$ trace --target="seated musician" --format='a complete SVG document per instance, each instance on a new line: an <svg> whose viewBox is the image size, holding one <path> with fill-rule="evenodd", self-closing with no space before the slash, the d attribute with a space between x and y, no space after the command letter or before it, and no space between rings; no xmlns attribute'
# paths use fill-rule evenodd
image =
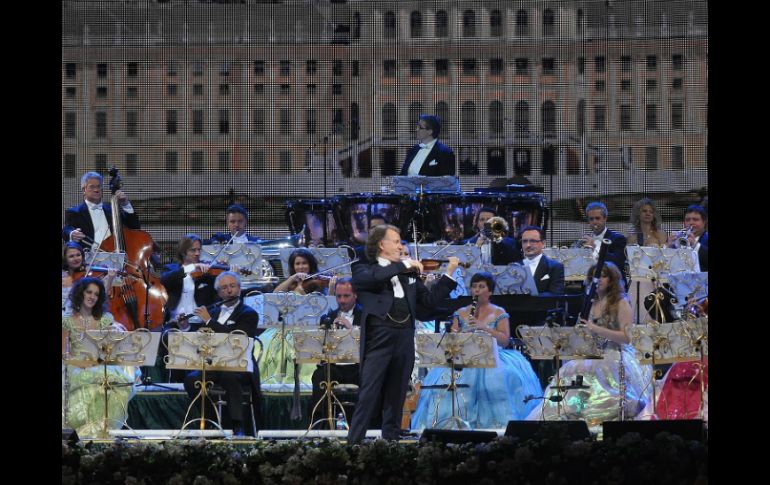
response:
<svg viewBox="0 0 770 485"><path fill-rule="evenodd" d="M329 311L321 317L320 324L322 328L339 329L351 329L354 325L360 327L361 307L357 302L357 296L352 287L351 277L339 278L337 284L336 293L337 309ZM340 384L353 384L358 385L359 379L359 364L355 363L348 364L341 363L330 365L330 371L331 381L336 381ZM312 397L307 415L312 416L313 407L319 402L325 391L321 388L320 383L326 379L326 364L320 363L312 375ZM315 419L319 419L326 416L327 404L324 400L317 409ZM345 410L348 423L351 419L354 407L345 405Z"/></svg>
<svg viewBox="0 0 770 485"><path fill-rule="evenodd" d="M458 400L463 403L461 417L469 423L472 428L504 428L509 420L523 419L536 405L533 401L524 404L524 398L528 395L539 395L541 391L539 380L530 364L519 351L506 349L510 335L509 315L503 308L491 303L490 298L496 286L494 278L489 272L480 272L473 275L471 282L471 294L477 303L459 309L453 316L452 332L481 332L492 336L498 347L498 366L493 368L464 368L457 383L469 386L458 389ZM444 388L426 389L425 386L444 385L450 384L449 367L435 367L430 370L425 378L416 410L412 417L411 429L435 428L438 422L452 415L451 395Z"/></svg>
<svg viewBox="0 0 770 485"><path fill-rule="evenodd" d="M105 239L112 234L112 215L110 202L102 202L102 196L103 176L96 172L87 172L81 178L81 187L83 192L84 202L76 206L66 209L65 214L65 224L62 230L63 241L73 241L90 248L94 244L98 245ZM120 204L120 213L122 224L131 229L140 229L139 219L127 196L122 190L118 190L115 194Z"/></svg>
<svg viewBox="0 0 770 485"><path fill-rule="evenodd" d="M521 229L521 244L524 257L522 264L527 267L533 276L539 295L558 295L564 293L565 286L564 265L558 261L550 259L543 254L543 250L545 246L545 232L540 226L526 226Z"/></svg>
<svg viewBox="0 0 770 485"><path fill-rule="evenodd" d="M695 250L698 254L700 271L704 272L708 272L708 239L707 224L708 218L706 210L701 205L691 205L686 209L683 234L687 241L687 245ZM671 234L671 247L678 247L679 238L677 234Z"/></svg>
<svg viewBox="0 0 770 485"><path fill-rule="evenodd" d="M190 324L196 331L198 327L208 327L216 333L229 333L235 330L242 330L250 337L256 337L259 316L255 310L243 302L240 297L241 284L239 274L226 270L216 278L214 284L219 297L224 303L211 312L204 306L198 307L194 312L203 320L203 325ZM259 413L260 380L258 366L254 362L254 373L217 371L207 372L206 377L224 389L228 413L224 417L224 427L231 427L236 435L244 435L244 424L249 417L248 406L243 403L242 393L244 388L250 388L255 413ZM201 380L201 371L191 371L184 379L184 387L192 400L199 392L194 383ZM206 400L206 416L216 416L213 408ZM259 424L259 420L255 415L255 419ZM229 423L225 420L229 416Z"/></svg>
<svg viewBox="0 0 770 485"><path fill-rule="evenodd" d="M400 175L413 175L432 176L455 175L456 171L455 154L451 148L437 140L441 129L441 123L439 117L431 115L420 114L415 133L418 142L408 152L401 170Z"/></svg>
<svg viewBox="0 0 770 485"><path fill-rule="evenodd" d="M652 396L650 381L651 366L641 366L634 349L630 344L628 333L632 323L632 309L624 290L620 271L614 263L607 261L602 269L595 299L590 307L588 319L580 319L586 331L601 339L604 355L599 359L577 359L566 361L558 371L562 385L581 382L589 388L568 390L561 403L543 399L528 416L527 420L585 420L592 432L599 432L603 421L619 420L621 399L624 405L625 417L630 420L640 415ZM553 378L542 395L548 398L556 394ZM586 282L593 278L595 265L588 270ZM620 387L620 375L624 375L624 393Z"/></svg>
<svg viewBox="0 0 770 485"><path fill-rule="evenodd" d="M234 204L227 207L226 217L227 233L219 232L212 235L209 244L219 243L224 244L232 239L232 243L241 243L260 242L260 238L246 234L248 222L248 213L245 208L238 204Z"/></svg>
<svg viewBox="0 0 770 485"><path fill-rule="evenodd" d="M373 213L369 219L368 230L370 230L378 225L388 224L388 222L384 215L377 213ZM354 248L355 253L354 257L360 260L364 261L366 260L365 251L365 245L359 245Z"/></svg>
<svg viewBox="0 0 770 485"><path fill-rule="evenodd" d="M82 277L86 276L85 269L85 255L82 246L75 242L70 241L64 244L62 255L62 308L63 314L67 314L71 313L71 308L68 296L73 284ZM90 274L87 276L94 276L101 277L108 296L117 272L116 270L110 269L109 271Z"/></svg>
<svg viewBox="0 0 770 485"><path fill-rule="evenodd" d="M464 243L477 245L481 250L481 259L483 263L497 265L507 265L514 262L522 262L522 256L515 239L506 236L499 242L489 239L485 234L485 224L492 218L497 216L497 212L493 208L487 207L481 207L474 218L477 235L468 239Z"/></svg>
<svg viewBox="0 0 770 485"><path fill-rule="evenodd" d="M630 220L632 227L631 233L627 236L627 245L652 246L665 246L667 242L667 237L665 232L662 228L662 220L659 212L654 202L649 198L645 197L635 202L631 212Z"/></svg>
<svg viewBox="0 0 770 485"><path fill-rule="evenodd" d="M290 255L288 260L289 272L289 277L273 289L275 293L284 292L294 292L302 295L316 292L325 294L334 295L334 284L336 281L336 277L323 275L308 280L307 277L318 273L318 263L311 251L305 248L300 248L293 251Z"/></svg>
<svg viewBox="0 0 770 485"><path fill-rule="evenodd" d="M594 260L598 257L602 239L608 239L610 244L606 254L606 260L612 262L620 271L624 285L627 285L625 273L626 259L625 249L628 241L624 235L607 227L607 223L608 211L606 205L600 202L591 202L586 206L585 211L586 217L591 229L591 233L584 235L581 239L576 242L576 246L593 249L594 253Z"/></svg>

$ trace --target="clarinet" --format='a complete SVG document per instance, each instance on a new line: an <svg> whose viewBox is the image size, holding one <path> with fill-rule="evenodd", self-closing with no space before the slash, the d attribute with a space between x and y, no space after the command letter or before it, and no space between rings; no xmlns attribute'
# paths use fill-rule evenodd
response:
<svg viewBox="0 0 770 485"><path fill-rule="evenodd" d="M618 344L620 345L619 369L618 371L619 383L619 390L620 394L619 399L619 421L625 421L626 390L625 373L625 367L623 361L623 353L622 344Z"/></svg>
<svg viewBox="0 0 770 485"><path fill-rule="evenodd" d="M473 296L472 298L472 302L469 311L469 318L474 318L476 315L478 303L477 302L477 296Z"/></svg>
<svg viewBox="0 0 770 485"><path fill-rule="evenodd" d="M606 258L606 254L611 242L609 239L603 239L600 247L596 265L591 281L586 287L585 298L579 317L588 318L592 304L598 289L598 285Z"/></svg>

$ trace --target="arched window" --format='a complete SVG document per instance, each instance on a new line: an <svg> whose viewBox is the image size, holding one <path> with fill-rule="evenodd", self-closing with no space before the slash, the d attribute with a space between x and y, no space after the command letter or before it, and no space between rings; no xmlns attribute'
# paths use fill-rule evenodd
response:
<svg viewBox="0 0 770 485"><path fill-rule="evenodd" d="M466 10L463 14L463 37L475 37L475 14L473 10Z"/></svg>
<svg viewBox="0 0 770 485"><path fill-rule="evenodd" d="M578 9L577 13L576 24L576 30L578 34L582 34L583 28L584 17L584 13L582 9Z"/></svg>
<svg viewBox="0 0 770 485"><path fill-rule="evenodd" d="M396 38L397 25L396 16L392 11L387 11L384 16L384 38L391 39Z"/></svg>
<svg viewBox="0 0 770 485"><path fill-rule="evenodd" d="M354 19L353 38L356 39L360 38L361 34L361 17L359 12L354 12Z"/></svg>
<svg viewBox="0 0 770 485"><path fill-rule="evenodd" d="M474 138L476 135L476 111L475 104L471 101L467 101L462 105L461 116L461 124L462 136L470 138Z"/></svg>
<svg viewBox="0 0 770 485"><path fill-rule="evenodd" d="M490 103L488 116L489 118L489 132L492 137L502 137L504 132L504 107L502 102L496 100Z"/></svg>
<svg viewBox="0 0 770 485"><path fill-rule="evenodd" d="M553 10L549 9L546 9L543 14L543 36L553 36L555 29L555 16Z"/></svg>
<svg viewBox="0 0 770 485"><path fill-rule="evenodd" d="M382 109L382 122L383 138L395 138L397 135L397 111L395 105L391 103L386 103Z"/></svg>
<svg viewBox="0 0 770 485"><path fill-rule="evenodd" d="M584 135L585 131L586 105L586 101L582 99L578 101L576 117L577 134L580 138Z"/></svg>
<svg viewBox="0 0 770 485"><path fill-rule="evenodd" d="M448 37L448 17L447 12L443 10L436 11L435 30L435 37Z"/></svg>
<svg viewBox="0 0 770 485"><path fill-rule="evenodd" d="M414 102L409 105L408 116L408 121L407 119L409 129L412 130L416 127L419 119L419 115L422 113L423 107L420 102Z"/></svg>
<svg viewBox="0 0 770 485"><path fill-rule="evenodd" d="M501 37L503 34L503 24L502 13L498 10L493 10L490 15L490 33L491 37Z"/></svg>
<svg viewBox="0 0 770 485"><path fill-rule="evenodd" d="M359 109L358 104L352 102L350 110L350 139L358 139L359 135L359 122L360 124L359 115Z"/></svg>
<svg viewBox="0 0 770 485"><path fill-rule="evenodd" d="M522 9L517 11L516 16L516 27L515 32L516 36L524 36L528 35L528 16L525 10Z"/></svg>
<svg viewBox="0 0 770 485"><path fill-rule="evenodd" d="M515 104L514 121L514 126L517 134L521 134L529 132L529 109L527 101L520 101Z"/></svg>
<svg viewBox="0 0 770 485"><path fill-rule="evenodd" d="M410 15L410 38L418 38L422 37L422 17L420 11L413 11Z"/></svg>
<svg viewBox="0 0 770 485"><path fill-rule="evenodd" d="M435 110L435 114L439 117L442 127L442 131L447 130L449 126L449 110L448 105L445 101L440 101L436 103Z"/></svg>
<svg viewBox="0 0 770 485"><path fill-rule="evenodd" d="M541 113L542 131L544 135L551 135L555 134L556 123L556 119L555 104L549 100L544 102L541 109Z"/></svg>

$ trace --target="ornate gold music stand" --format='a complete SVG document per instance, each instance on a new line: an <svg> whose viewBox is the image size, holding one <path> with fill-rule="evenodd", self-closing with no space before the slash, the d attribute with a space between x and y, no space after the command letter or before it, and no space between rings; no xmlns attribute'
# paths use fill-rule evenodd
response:
<svg viewBox="0 0 770 485"><path fill-rule="evenodd" d="M240 330L236 330L230 333L215 333L209 328L203 328L195 332L182 332L177 329L171 329L168 334L168 355L164 357L167 369L201 370L201 380L195 382L195 388L201 389L188 406L180 433L193 423L199 422L199 430L204 431L206 422L213 424L218 430L222 431L220 414L216 404L209 395L209 391L214 382L207 380L207 372L214 371L237 372L253 372L253 363L252 359L254 340ZM194 405L200 399L201 417L187 421L188 417ZM216 421L206 418L205 407L206 398L212 404L216 417Z"/></svg>
<svg viewBox="0 0 770 485"><path fill-rule="evenodd" d="M334 407L338 406L345 419L346 427L349 421L341 401L337 397L334 393L334 388L340 384L336 381L331 381L330 370L332 364L360 362L359 356L360 342L360 328L355 327L351 329L329 330L318 329L308 330L299 330L294 332L294 347L298 363L316 363L325 362L325 380L319 384L325 393L314 406L312 410L308 432L322 422L327 421L330 430L335 430L334 415ZM319 407L326 400L326 417L314 421L315 414Z"/></svg>
<svg viewBox="0 0 770 485"><path fill-rule="evenodd" d="M550 396L534 397L543 399L545 404L546 399L557 403L557 416L561 416L564 396L569 390L585 388L581 385L562 385L560 374L561 361L583 359L603 359L603 352L601 348L602 339L588 331L583 324L572 327L556 327L519 325L516 330L519 338L525 342L526 348L525 352L534 360L553 360L556 369L555 384L552 388L556 390L556 395Z"/></svg>
<svg viewBox="0 0 770 485"><path fill-rule="evenodd" d="M470 424L459 416L460 403L457 396L457 389L469 386L455 383L457 368L495 368L498 360L498 347L495 340L491 335L479 332L471 333L433 333L417 334L415 337L418 360L417 365L423 367L448 367L450 374L450 385L427 386L423 385L421 389L442 388L451 393L451 416L435 422L434 426L443 429L465 430L470 429ZM434 412L434 420L438 420L438 407L441 400L437 400Z"/></svg>
<svg viewBox="0 0 770 485"><path fill-rule="evenodd" d="M112 328L98 330L88 330L80 332L72 331L68 340L63 358L66 365L83 368L103 366L103 375L100 385L104 395L104 412L102 420L102 428L97 438L109 438L109 392L119 386L133 386L133 383L118 383L110 382L108 376L108 366L134 366L153 365L156 357L160 338L160 333L152 333L146 329L139 329L129 332ZM114 420L122 427L126 424L125 420ZM65 421L68 410L65 402ZM67 399L68 390L64 395ZM126 415L125 405L122 404ZM67 382L64 387L69 387Z"/></svg>

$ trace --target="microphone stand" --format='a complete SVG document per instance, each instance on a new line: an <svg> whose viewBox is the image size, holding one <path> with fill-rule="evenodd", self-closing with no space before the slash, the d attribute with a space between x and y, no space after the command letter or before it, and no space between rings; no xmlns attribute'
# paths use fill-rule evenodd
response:
<svg viewBox="0 0 770 485"><path fill-rule="evenodd" d="M328 135L325 135L323 139L324 148L323 149L323 159L324 163L323 170L323 198L326 199L327 197L327 164L328 166L327 159L327 148L329 137Z"/></svg>

